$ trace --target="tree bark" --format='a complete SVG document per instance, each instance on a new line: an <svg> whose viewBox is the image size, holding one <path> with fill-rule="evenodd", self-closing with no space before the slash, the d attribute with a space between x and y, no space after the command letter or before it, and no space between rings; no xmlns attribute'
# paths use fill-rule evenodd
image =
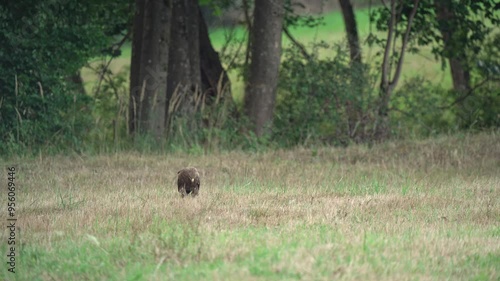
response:
<svg viewBox="0 0 500 281"><path fill-rule="evenodd" d="M465 93L471 89L470 82L470 72L464 67L464 63L461 62L463 62L465 58L461 60L454 58L450 58L449 60L451 75L452 75L453 85L454 90L461 93Z"/></svg>
<svg viewBox="0 0 500 281"><path fill-rule="evenodd" d="M207 97L207 102L209 102L219 98L228 100L229 104L233 105L230 82L227 74L222 65L218 54L213 47L210 40L206 23L202 14L201 9L199 9L199 27L200 61L200 70L203 94Z"/></svg>
<svg viewBox="0 0 500 281"><path fill-rule="evenodd" d="M279 72L281 49L281 37L284 15L284 0L255 0L253 28L251 34L251 58L249 78L246 86L245 101L245 113L249 118L253 125L255 134L259 137L265 133L269 132L272 122L274 110Z"/></svg>
<svg viewBox="0 0 500 281"><path fill-rule="evenodd" d="M135 134L138 128L139 119L138 121L140 103L141 83L140 72L141 64L142 42L145 4L145 0L135 0L135 11L133 23L132 54L131 58L130 81L130 92L129 107L128 128L130 134Z"/></svg>
<svg viewBox="0 0 500 281"><path fill-rule="evenodd" d="M166 0L145 0L144 7L142 30L138 33L142 33L142 41L140 53L133 54L140 56L139 65L139 85L130 88L134 89L136 109L138 109L137 124L139 132L153 135L157 141L161 141L165 133L165 121L166 99L170 29L171 15L172 10L170 1ZM139 94L137 99L137 89Z"/></svg>
<svg viewBox="0 0 500 281"><path fill-rule="evenodd" d="M391 0L391 14L388 26L388 31L382 64L382 68L378 109L378 122L375 131L375 139L380 140L386 139L390 136L389 115L389 103L393 92L398 83L400 77L405 55L407 45L409 41L409 37L415 15L416 15L420 0L414 0L412 9L407 20L400 50L391 49L397 39L397 19L401 17L396 12L396 0ZM394 73L391 78L392 65L390 62L391 57L394 57L397 53L398 56Z"/></svg>
<svg viewBox="0 0 500 281"><path fill-rule="evenodd" d="M176 111L185 116L192 116L196 110L196 99L201 91L200 55L199 32L199 8L196 0L173 0L173 20L171 30L171 37L172 43L169 56L169 68L171 70L167 84L167 95L169 106L166 112L168 121ZM175 111L173 105L177 105Z"/></svg>
<svg viewBox="0 0 500 281"><path fill-rule="evenodd" d="M343 17L349 46L351 63L355 63L362 64L362 59L361 50L358 33L357 25L356 20L352 6L350 0L338 0L341 7Z"/></svg>
<svg viewBox="0 0 500 281"><path fill-rule="evenodd" d="M465 56L462 52L457 51L458 46L452 42L455 35L454 23L456 23L457 19L452 9L452 3L448 0L443 0L441 1L434 1L435 12L438 24L438 28L442 36L444 47L444 54L449 60L450 69L452 77L454 90L460 93L466 92L470 90L470 73L466 67L466 62L467 60Z"/></svg>
<svg viewBox="0 0 500 281"><path fill-rule="evenodd" d="M348 43L350 53L351 69L351 81L353 82L361 79L365 79L361 70L362 68L362 55L358 32L357 24L353 8L350 0L339 0L344 22ZM361 95L364 87L363 83L352 83L354 92L347 102L345 104L347 116L348 133L351 138L357 140L356 133L360 121L362 117L362 108L354 95Z"/></svg>
<svg viewBox="0 0 500 281"><path fill-rule="evenodd" d="M252 35L252 30L253 30L251 18L250 13L250 5L249 0L242 0L242 7L245 21L246 27L248 31L248 37L245 54L244 67L246 69L250 62L251 58L251 47L252 39L251 41Z"/></svg>

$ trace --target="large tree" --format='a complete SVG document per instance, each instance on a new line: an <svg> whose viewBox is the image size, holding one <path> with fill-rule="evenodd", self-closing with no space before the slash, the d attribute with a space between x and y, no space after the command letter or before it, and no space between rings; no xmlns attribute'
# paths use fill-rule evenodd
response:
<svg viewBox="0 0 500 281"><path fill-rule="evenodd" d="M284 15L284 0L256 0L255 3L253 22L251 33L251 60L245 95L244 108L246 114L252 123L254 131L257 136L261 136L269 130L273 118L277 87L279 71L281 51L281 38Z"/></svg>
<svg viewBox="0 0 500 281"><path fill-rule="evenodd" d="M199 15L198 4L196 0L173 0L173 19L171 33L172 44L169 57L169 67L173 70L169 77L167 84L167 94L171 110L173 109L172 104L175 103L178 111L185 116L191 116L195 113L196 107L196 96L200 94L201 90L200 54L199 33L200 29L199 24L200 20ZM167 112L168 115L174 112Z"/></svg>
<svg viewBox="0 0 500 281"><path fill-rule="evenodd" d="M453 0L422 0L420 4L419 11L415 16L412 34L413 40L416 44L412 45L414 50L422 46L431 46L432 53L438 58L443 61L448 60L453 84L453 89L458 93L462 93L467 91L471 88L470 71L472 67L471 63L471 59L480 53L483 48L484 42L493 29L500 21L500 16L493 11L500 7L494 0L461 1ZM398 6L402 8L403 14L408 8L408 0L399 2ZM385 28L381 21L377 21L377 27L381 28ZM405 22L407 18L402 18L400 22ZM378 18L383 20L383 16Z"/></svg>
<svg viewBox="0 0 500 281"><path fill-rule="evenodd" d="M196 120L195 115L201 108L202 103L208 103L216 99L232 99L229 84L228 76L223 68L218 55L211 44L206 24L197 1L193 0L177 0L158 2L151 0L137 0L134 22L130 84L130 118L129 127L131 132L137 131L154 135L159 139L167 137L177 117L183 117L191 131L200 126Z"/></svg>
<svg viewBox="0 0 500 281"><path fill-rule="evenodd" d="M131 82L138 83L131 86L132 119L135 121L133 126L134 130L138 130L142 133L148 133L154 135L157 140L161 140L165 132L165 119L167 84L167 79L169 56L170 25L172 21L171 16L172 10L170 1L162 0L138 0L136 17L134 21L136 34L134 34L133 47L132 69L139 69L138 73L135 71L131 73Z"/></svg>
<svg viewBox="0 0 500 281"><path fill-rule="evenodd" d="M466 101L489 77L484 77L475 85L471 79L474 66L481 63L478 58L486 42L494 27L500 23L500 16L494 12L500 5L493 0L464 1L452 0L424 0L418 1L418 12L413 13L415 6L415 0L400 0L391 2L390 7L384 6L375 10L370 19L375 22L378 30L387 32L388 40L377 39L372 41L382 43L385 50L382 67L381 100L379 104L379 116L382 121L387 119L390 99L399 79L404 50L392 51L399 46L407 48L409 45L412 52L417 52L421 46L430 46L433 54L442 61L443 65L449 65L452 74L454 101L450 104L457 107L458 115L467 115L479 109L475 106L471 109L467 109L465 105ZM381 137L388 132L387 122L381 122L378 132ZM397 37L400 42L394 41Z"/></svg>
<svg viewBox="0 0 500 281"><path fill-rule="evenodd" d="M460 20L453 8L454 5L451 0L442 0L440 1L435 1L434 4L437 26L441 34L441 38L443 45L443 54L448 57L453 84L453 88L458 92L464 92L470 90L470 72L467 65L467 60L465 52L459 50L461 44L459 42L463 40L467 40L467 38L459 38L464 36L458 28Z"/></svg>
<svg viewBox="0 0 500 281"><path fill-rule="evenodd" d="M433 54L444 59L448 59L454 90L461 95L465 92L471 91L471 70L473 67L473 60L482 50L486 40L493 30L500 22L500 16L497 12L500 8L500 4L493 0L462 1L450 0L423 0L422 12L417 18L419 31L418 35L419 42L423 45L433 44Z"/></svg>

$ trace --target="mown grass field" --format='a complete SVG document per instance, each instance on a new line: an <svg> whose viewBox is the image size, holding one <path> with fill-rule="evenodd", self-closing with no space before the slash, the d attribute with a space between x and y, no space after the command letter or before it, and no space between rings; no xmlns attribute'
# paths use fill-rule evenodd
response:
<svg viewBox="0 0 500 281"><path fill-rule="evenodd" d="M96 156L76 155L1 160L3 183L7 182L6 166L15 165L17 169L18 239L20 246L15 274L7 272L7 264L2 261L0 280L500 280L500 134L494 132L474 135L465 134L418 141L396 141L369 147L330 148L282 150L256 153L232 152L201 155L144 155L129 153ZM199 197L181 199L175 187L176 171L192 164L201 170L202 184ZM6 254L8 230L3 227L0 251ZM6 222L6 192L3 188L1 219Z"/></svg>
<svg viewBox="0 0 500 281"><path fill-rule="evenodd" d="M323 19L323 24L315 28L301 27L290 28L291 34L311 52L311 44L324 41L330 44L346 44L346 38L344 24L340 11L333 11L322 15ZM430 47L425 47L417 54L407 53L405 57L400 85L407 79L420 76L437 85L441 85L444 87L451 87L451 77L448 70L442 70L440 62L436 61L430 51ZM369 9L358 9L356 15L360 38L362 42L363 58L364 62L371 64L376 68L380 61L380 58L375 55L382 50L377 47L369 47L365 41L370 31L369 14ZM210 36L213 45L216 50L220 51L227 40L227 36L232 33L235 38L243 39L247 35L243 27L236 27L234 30L222 28L214 29L210 31ZM230 68L229 73L234 100L239 104L243 103L244 87L243 82L237 70ZM114 73L126 70L130 68L130 63L131 49L130 45L125 45L122 49L122 55L112 61L110 68ZM87 91L90 93L97 79L97 75L87 68L83 68L82 73ZM285 48L291 44L284 34L283 37L283 43ZM336 54L322 51L320 56L335 56ZM386 36L382 33L376 33L383 38ZM372 25L372 31L375 32L375 27ZM244 43L243 47L240 52L244 52Z"/></svg>

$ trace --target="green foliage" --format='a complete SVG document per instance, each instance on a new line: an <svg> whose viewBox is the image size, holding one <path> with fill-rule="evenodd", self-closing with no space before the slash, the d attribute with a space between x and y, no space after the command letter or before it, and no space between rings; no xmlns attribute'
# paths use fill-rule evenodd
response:
<svg viewBox="0 0 500 281"><path fill-rule="evenodd" d="M88 125L91 120L89 115L90 111L88 105L90 101L89 97L72 90L71 85L58 85L47 91L40 84L40 88L31 88L18 81L14 96L4 96L1 113L0 131L3 142L0 143L0 154L4 155L29 153L33 148L42 148L48 151L61 149L61 145L78 151L86 132L88 132Z"/></svg>
<svg viewBox="0 0 500 281"><path fill-rule="evenodd" d="M456 125L456 116L448 106L454 101L448 90L433 84L421 77L418 76L413 78L407 79L395 93L391 102L391 118L393 131L392 134L398 137L413 136L428 136L444 132L455 131L458 129Z"/></svg>
<svg viewBox="0 0 500 281"><path fill-rule="evenodd" d="M298 27L315 28L319 26L324 25L324 18L320 16L316 16L300 14L297 13L296 10L305 9L305 4L292 0L286 0L285 3L285 8L284 6L286 12L284 22L284 26L289 27L287 28L294 27Z"/></svg>
<svg viewBox="0 0 500 281"><path fill-rule="evenodd" d="M373 77L369 77L367 67L363 65L349 65L349 58L347 52L338 46L330 47L326 43L313 45L313 55L310 61L303 60L299 50L294 47L285 50L285 58L281 69L280 86L274 123L273 138L279 143L286 146L310 143L322 143L345 144L352 140L357 142L367 140L371 133L369 126L372 120L373 102L374 98ZM333 58L318 59L319 50L335 53Z"/></svg>
<svg viewBox="0 0 500 281"><path fill-rule="evenodd" d="M13 154L28 150L36 150L49 146L54 148L69 147L78 150L90 123L89 112L92 99L76 91L76 86L68 78L74 75L91 58L106 50L112 39L124 25L127 15L119 6L127 7L117 2L59 0L35 2L24 0L2 2L0 7L0 89L2 95L0 99L0 154Z"/></svg>
<svg viewBox="0 0 500 281"><path fill-rule="evenodd" d="M414 18L410 34L412 44L409 50L417 53L421 47L430 45L433 53L437 59L454 58L462 58L471 53L477 54L481 51L483 42L493 29L491 25L495 26L500 23L500 14L493 12L495 9L495 1L491 0L471 1L462 1L450 0L442 1L441 5L446 6L448 13L455 15L448 20L440 20L436 18L435 1L427 0L419 1L417 13ZM402 36L407 22L409 13L413 7L413 1L405 1L397 2L396 7L397 14L396 19L396 36ZM389 7L382 6L370 12L370 21L374 23L377 30L385 32L388 31L388 25L391 15ZM454 37L448 39L448 46L444 47L444 39L440 29L447 30L453 30ZM384 38L377 38L375 34L371 34L369 43L375 43L383 46L385 42Z"/></svg>
<svg viewBox="0 0 500 281"><path fill-rule="evenodd" d="M500 35L498 34L484 41L482 52L476 56L476 63L471 70L474 88L465 93L457 93L453 90L443 88L439 85L435 85L421 77L408 78L404 83L394 94L391 104L392 111L391 116L395 135L408 136L408 133L419 136L426 136L446 132L462 130L497 128L500 126L500 116L498 112L500 105Z"/></svg>
<svg viewBox="0 0 500 281"><path fill-rule="evenodd" d="M433 12L435 8L431 1L423 1L419 13L416 15L414 28L419 45L427 45L434 41L432 51L438 58L462 58L478 54L482 49L484 42L493 29L491 25L496 26L500 23L500 15L494 12L495 1L490 0L472 1L461 1L447 0L440 4L447 7L448 12L455 15L448 19L438 19ZM448 40L447 46L444 45L444 38L438 29L449 30L453 30L454 37Z"/></svg>
<svg viewBox="0 0 500 281"><path fill-rule="evenodd" d="M489 128L500 127L500 115L498 114L500 107L500 34L496 32L495 36L491 36L483 42L482 51L475 58L475 63L472 67L471 73L473 89L463 97L460 110L456 106L454 109L460 120L459 124L461 128Z"/></svg>
<svg viewBox="0 0 500 281"><path fill-rule="evenodd" d="M462 129L479 129L496 127L500 124L497 112L500 101L499 73L498 69L500 65L498 46L499 42L498 35L493 32L500 22L500 14L494 12L499 6L492 0L470 1L458 1L454 0L438 1L422 0L419 4L411 29L408 51L416 53L423 48L430 48L436 60L440 60L444 70L448 64L447 59L454 59L460 61L463 71L471 74L471 81L466 74L462 79L456 79L455 83L463 83L465 90L456 91L444 89L438 85L432 85L419 76L407 80L404 85L397 90L391 102L393 126L400 136L405 135L410 131L414 133L427 135L432 133ZM396 23L394 31L396 37L402 37L415 1L398 1L396 5ZM389 7L381 6L370 13L370 20L374 23L377 30L387 32L391 13ZM386 40L371 33L368 40L370 45L375 45L385 48ZM392 62L401 54L396 54L391 58Z"/></svg>
<svg viewBox="0 0 500 281"><path fill-rule="evenodd" d="M128 133L127 123L128 119L129 94L128 85L128 78L130 74L129 69L120 70L118 73L114 73L110 70L105 68L106 60L97 67L96 72L102 74L102 80L96 84L93 90L92 96L94 100L94 105L92 113L93 126L89 134L88 141L89 145L93 147L93 150L102 152L115 151L125 147L127 143Z"/></svg>

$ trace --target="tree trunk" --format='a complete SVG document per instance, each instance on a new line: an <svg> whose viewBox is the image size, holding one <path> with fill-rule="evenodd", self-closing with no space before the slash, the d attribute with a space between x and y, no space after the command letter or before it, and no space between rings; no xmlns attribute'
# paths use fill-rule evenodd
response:
<svg viewBox="0 0 500 281"><path fill-rule="evenodd" d="M131 66L130 73L130 89L129 110L128 125L130 134L134 134L138 130L140 98L141 89L140 76L141 57L142 49L142 42L145 4L145 0L135 0L135 13L133 23Z"/></svg>
<svg viewBox="0 0 500 281"><path fill-rule="evenodd" d="M352 6L350 0L339 0L342 12L343 17L349 46L351 63L356 63L361 64L362 62L361 48L360 46L357 25L356 20Z"/></svg>
<svg viewBox="0 0 500 281"><path fill-rule="evenodd" d="M390 7L390 17L388 25L387 37L382 64L381 82L380 85L377 118L377 122L374 134L375 140L384 140L390 137L389 110L389 105L392 94L398 83L400 77L406 50L410 37L410 33L415 15L416 15L420 0L413 0L413 6L406 23L404 33L402 33L402 43L400 48L398 51L395 43L398 39L398 33L401 33L397 29L398 24L397 19L401 18L397 11L396 7L397 5L396 0L391 0ZM397 56L395 69L391 77L392 64L390 59Z"/></svg>
<svg viewBox="0 0 500 281"><path fill-rule="evenodd" d="M350 0L339 0L345 26L350 54L351 68L351 78L352 88L354 91L345 104L347 116L348 133L350 138L357 140L356 133L359 123L362 117L362 107L355 95L362 95L363 87L365 87L363 80L359 83L354 82L365 78L362 72L362 56L358 33L357 24L353 8Z"/></svg>
<svg viewBox="0 0 500 281"><path fill-rule="evenodd" d="M379 90L380 94L379 99L379 103L377 121L374 134L375 134L375 140L380 141L386 140L390 137L391 133L390 128L389 111L389 107L390 97L392 96L393 88L387 83L381 83Z"/></svg>
<svg viewBox="0 0 500 281"><path fill-rule="evenodd" d="M452 78L453 82L453 86L454 90L461 93L465 93L471 89L470 84L470 73L464 66L465 57L464 59L462 59L450 58L449 61Z"/></svg>
<svg viewBox="0 0 500 281"><path fill-rule="evenodd" d="M463 52L457 51L458 46L452 42L455 35L455 31L454 27L457 19L452 9L453 4L450 0L434 1L435 12L438 24L438 28L441 33L444 45L444 55L448 58L452 77L454 90L459 93L463 93L470 90L470 73L466 67L466 62L467 60Z"/></svg>
<svg viewBox="0 0 500 281"><path fill-rule="evenodd" d="M229 104L233 105L233 101L231 93L231 85L228 76L221 63L218 53L214 50L209 37L207 26L202 14L201 9L199 9L199 24L200 64L200 69L203 94L207 97L207 103L218 98L224 99L228 99Z"/></svg>
<svg viewBox="0 0 500 281"><path fill-rule="evenodd" d="M134 37L142 33L142 42L140 50L133 50L133 54L132 63L136 58L139 62L139 79L134 81L137 85L131 87L131 98L134 98L137 122L137 127L133 129L142 133L152 134L158 142L164 137L165 131L165 118L168 62L171 14L170 0L146 0L144 4L144 10L142 24L142 29L138 34L134 34ZM137 48L138 44L132 46ZM139 23L140 19L136 21ZM141 58L134 57L134 55Z"/></svg>
<svg viewBox="0 0 500 281"><path fill-rule="evenodd" d="M173 0L173 19L171 31L171 37L172 43L169 56L169 68L171 70L167 84L167 95L169 106L167 112L167 120L171 120L172 116L177 112L184 116L192 116L195 112L198 104L197 99L201 90L200 57L199 30L199 8L196 0ZM196 16L192 16L194 12Z"/></svg>
<svg viewBox="0 0 500 281"><path fill-rule="evenodd" d="M251 58L249 78L246 86L245 101L245 112L254 126L254 131L256 135L260 137L270 129L272 122L278 81L281 50L281 35L284 16L284 0L255 0L253 28L251 34Z"/></svg>

